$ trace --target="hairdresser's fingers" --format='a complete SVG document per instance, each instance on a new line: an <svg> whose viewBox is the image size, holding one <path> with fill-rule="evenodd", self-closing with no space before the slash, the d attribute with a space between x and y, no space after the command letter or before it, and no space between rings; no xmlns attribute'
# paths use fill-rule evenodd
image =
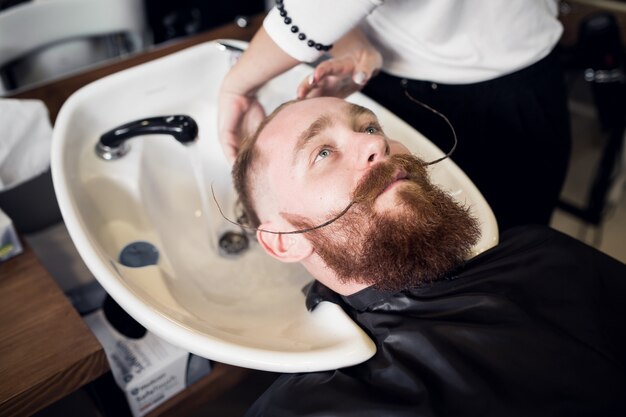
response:
<svg viewBox="0 0 626 417"><path fill-rule="evenodd" d="M319 81L313 89L308 93L307 98L326 96L324 97L333 97L344 98L359 90L359 86L353 83L350 77L342 77L329 76Z"/></svg>
<svg viewBox="0 0 626 417"><path fill-rule="evenodd" d="M297 94L299 98L307 98L323 96L331 96L344 98L355 92L360 91L367 83L380 69L382 65L382 56L376 51L371 51L367 50L362 52L339 58L334 58L323 62L317 66L313 74L299 84Z"/></svg>
<svg viewBox="0 0 626 417"><path fill-rule="evenodd" d="M314 75L314 80L317 81L329 76L351 76L355 69L356 63L355 59L351 56L345 56L347 57L336 58L332 58L321 63L315 68Z"/></svg>
<svg viewBox="0 0 626 417"><path fill-rule="evenodd" d="M343 62L338 65L329 66L315 71L314 76L315 83L319 83L320 81L333 76L348 79L358 86L357 88L364 87L378 69L373 63L368 60L366 61L356 61L350 60L350 62Z"/></svg>
<svg viewBox="0 0 626 417"><path fill-rule="evenodd" d="M231 165L234 161L238 152L239 140L238 126L240 126L240 122L243 118L243 113L240 107L236 106L227 106L221 103L219 106L218 125L218 135L220 144L225 155Z"/></svg>
<svg viewBox="0 0 626 417"><path fill-rule="evenodd" d="M379 72L383 64L382 56L377 49L364 49L358 56L353 75L353 81L362 87L366 85L372 77L373 78Z"/></svg>
<svg viewBox="0 0 626 417"><path fill-rule="evenodd" d="M351 79L355 63L352 57L343 57L341 58L332 58L319 64L311 75L301 82L297 90L297 97L300 98L311 97L310 92L319 88L320 81L331 78L332 77L344 79Z"/></svg>
<svg viewBox="0 0 626 417"><path fill-rule="evenodd" d="M314 80L319 81L326 77L332 76L345 77L350 76L352 80L356 85L363 86L377 73L382 65L382 59L380 54L366 52L358 54L354 54L343 58L331 59L320 64L316 69L314 73Z"/></svg>
<svg viewBox="0 0 626 417"><path fill-rule="evenodd" d="M308 76L303 80L300 83L297 88L297 90L296 95L298 99L302 99L306 97L307 97L314 87L314 75L312 72L312 74Z"/></svg>
<svg viewBox="0 0 626 417"><path fill-rule="evenodd" d="M325 77L318 81L314 85L302 92L303 96L299 98L308 98L324 96L329 96L343 98L347 97L354 92L359 90L361 86L355 85L350 76L334 76L330 75Z"/></svg>
<svg viewBox="0 0 626 417"><path fill-rule="evenodd" d="M263 109L255 98L226 92L222 92L219 97L218 108L218 134L220 143L223 151L228 161L232 164L236 157L241 142L245 136L252 132L264 117Z"/></svg>

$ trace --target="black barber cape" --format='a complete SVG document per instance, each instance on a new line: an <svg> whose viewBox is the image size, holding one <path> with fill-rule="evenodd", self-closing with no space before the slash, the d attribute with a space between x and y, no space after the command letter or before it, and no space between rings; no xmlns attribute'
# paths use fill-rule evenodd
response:
<svg viewBox="0 0 626 417"><path fill-rule="evenodd" d="M289 416L349 416L353 417L410 416L626 416L626 265L558 232L545 228L513 229L502 235L498 246L474 258L444 279L426 287L388 293L369 288L343 298L316 282L306 297L311 308L322 299L338 303L374 339L378 350L374 357L362 364L333 371L282 375L252 407L246 416L284 417Z"/></svg>

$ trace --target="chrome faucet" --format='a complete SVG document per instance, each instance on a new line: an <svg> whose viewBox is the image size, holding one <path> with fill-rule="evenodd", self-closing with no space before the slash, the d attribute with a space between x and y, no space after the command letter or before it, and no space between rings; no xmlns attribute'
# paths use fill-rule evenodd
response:
<svg viewBox="0 0 626 417"><path fill-rule="evenodd" d="M172 136L181 143L187 144L195 141L198 136L198 126L194 119L186 115L174 115L172 116L163 116L140 119L117 127L103 134L97 144L95 149L98 156L106 160L112 160L117 159L125 155L129 149L129 145L125 142L130 138L141 135L154 134L168 134Z"/></svg>
<svg viewBox="0 0 626 417"><path fill-rule="evenodd" d="M225 41L216 41L217 46L220 51L226 52L230 53L230 66L233 66L237 61L241 55L245 50L237 46L233 45Z"/></svg>

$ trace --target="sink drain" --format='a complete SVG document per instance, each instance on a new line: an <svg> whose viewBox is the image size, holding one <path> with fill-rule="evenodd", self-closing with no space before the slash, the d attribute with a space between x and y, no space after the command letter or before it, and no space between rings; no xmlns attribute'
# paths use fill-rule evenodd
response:
<svg viewBox="0 0 626 417"><path fill-rule="evenodd" d="M129 267L140 267L157 264L159 256L159 253L155 246L148 242L142 241L136 241L125 246L120 253L119 258L119 262L123 265Z"/></svg>
<svg viewBox="0 0 626 417"><path fill-rule="evenodd" d="M247 249L249 245L248 238L245 234L231 231L225 233L220 237L219 242L219 246L222 251L226 254L231 255L239 254Z"/></svg>

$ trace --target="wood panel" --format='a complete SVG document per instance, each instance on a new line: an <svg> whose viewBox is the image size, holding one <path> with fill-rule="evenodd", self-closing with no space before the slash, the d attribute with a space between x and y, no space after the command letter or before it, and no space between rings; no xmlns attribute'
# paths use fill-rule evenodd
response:
<svg viewBox="0 0 626 417"><path fill-rule="evenodd" d="M38 261L30 248L26 247L24 253L0 265L0 415L29 415L63 397L106 372L109 368L102 347L51 277Z"/></svg>

